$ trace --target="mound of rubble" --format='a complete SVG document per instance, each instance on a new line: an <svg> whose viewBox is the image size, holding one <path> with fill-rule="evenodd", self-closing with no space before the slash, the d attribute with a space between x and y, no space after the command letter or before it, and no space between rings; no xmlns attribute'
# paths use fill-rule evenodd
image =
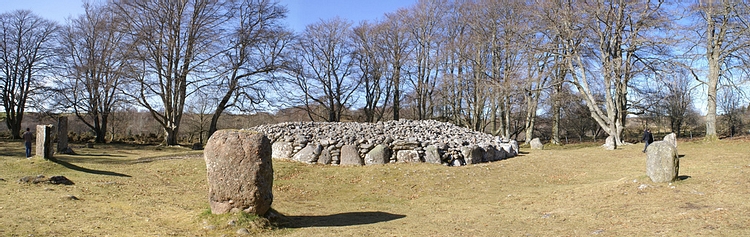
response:
<svg viewBox="0 0 750 237"><path fill-rule="evenodd" d="M340 122L291 122L259 126L248 129L264 133L272 141L272 157L278 159L291 159L299 162L338 165L365 165L401 162L424 162L456 166L496 161L516 156L518 152L517 141L504 139L451 124L432 120L399 120L374 123Z"/></svg>

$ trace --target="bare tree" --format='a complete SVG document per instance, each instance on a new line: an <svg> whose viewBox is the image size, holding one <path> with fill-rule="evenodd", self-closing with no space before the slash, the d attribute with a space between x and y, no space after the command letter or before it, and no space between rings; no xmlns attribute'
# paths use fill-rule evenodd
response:
<svg viewBox="0 0 750 237"><path fill-rule="evenodd" d="M221 25L225 20L224 1L206 0L146 0L140 1L118 0L114 2L118 8L126 27L127 32L131 37L132 47L138 60L134 65L138 72L135 78L135 84L129 94L140 105L146 108L162 126L166 134L165 143L169 145L178 145L178 134L187 96L198 89L197 84L203 79L198 73L205 72L204 66L221 51L213 47L220 34Z"/></svg>
<svg viewBox="0 0 750 237"><path fill-rule="evenodd" d="M367 22L363 22L356 26L353 30L352 36L355 49L353 56L356 63L357 70L356 74L358 74L361 93L364 93L364 105L363 110L366 122L373 122L380 121L384 115L391 95L392 81L384 79L385 60L381 51L379 50L377 32L379 28L372 24Z"/></svg>
<svg viewBox="0 0 750 237"><path fill-rule="evenodd" d="M750 18L750 9L745 1L719 0L700 1L692 8L701 16L703 23L695 24L701 27L695 30L702 42L697 44L705 45L705 58L708 69L708 74L706 80L702 80L694 73L696 79L707 85L707 100L706 131L705 140L717 140L717 90L721 78L732 80L730 71L739 70L737 66L747 67L744 62L750 60L746 51L750 44L750 26L748 22Z"/></svg>
<svg viewBox="0 0 750 237"><path fill-rule="evenodd" d="M392 87L392 100L393 120L400 120L401 101L403 96L402 79L405 65L411 50L410 42L404 20L408 12L404 9L400 9L393 13L386 13L384 22L379 23L380 49L384 54L384 59L388 66L385 71L386 78L391 81L390 84Z"/></svg>
<svg viewBox="0 0 750 237"><path fill-rule="evenodd" d="M682 128L686 121L690 111L693 110L693 89L690 84L691 80L690 74L686 69L680 68L678 71L666 74L663 81L665 83L666 93L663 93L661 97L664 98L663 104L665 108L666 115L669 120L671 132L675 133L678 137L682 135Z"/></svg>
<svg viewBox="0 0 750 237"><path fill-rule="evenodd" d="M293 78L292 83L303 92L303 102L307 109L308 115L311 120L320 119L331 122L340 121L343 113L352 101L353 95L359 84L352 77L354 62L352 58L354 48L350 36L350 23L339 18L333 18L308 25L294 46L294 59L290 70ZM323 114L316 111L319 106L323 108Z"/></svg>
<svg viewBox="0 0 750 237"><path fill-rule="evenodd" d="M42 73L50 67L48 61L53 55L54 37L58 27L56 23L42 18L26 10L19 10L12 12L0 14L0 77L3 106L6 114L6 124L13 138L20 139L21 126L27 104L34 92L43 86Z"/></svg>
<svg viewBox="0 0 750 237"><path fill-rule="evenodd" d="M220 79L216 86L221 96L211 118L208 134L210 136L216 131L219 118L226 109L233 107L243 110L247 107L257 104L265 100L265 90L270 87L272 73L283 66L282 54L291 40L292 34L284 29L281 20L285 18L287 10L276 2L271 0L244 0L238 2L230 8L231 18L227 22L228 34L224 40L227 49L219 58Z"/></svg>
<svg viewBox="0 0 750 237"><path fill-rule="evenodd" d="M59 47L57 51L58 61L57 66L61 68L56 90L62 99L65 106L71 108L76 116L93 131L96 137L94 142L105 143L109 119L110 115L122 98L120 88L123 84L126 65L129 63L127 49L124 43L124 34L118 31L121 27L120 21L109 5L96 6L89 4L84 4L84 14L69 21L63 29L59 39Z"/></svg>
<svg viewBox="0 0 750 237"><path fill-rule="evenodd" d="M616 2L606 2L576 3L568 2L552 6L562 9L557 15L547 14L550 26L562 40L568 67L573 83L586 100L592 116L606 133L610 135L614 144L609 144L615 147L622 144L622 132L625 126L628 105L627 100L628 86L631 80L639 75L643 70L648 68L651 49L661 41L655 38L658 34L650 33L666 24L660 2L642 2L618 1ZM597 100L595 95L597 91L604 91L604 101ZM597 62L596 67L587 67L593 62ZM594 75L592 71L600 72ZM599 105L605 105L603 110Z"/></svg>
<svg viewBox="0 0 750 237"><path fill-rule="evenodd" d="M747 108L742 106L742 105L747 103L742 98L744 97L742 92L734 87L728 86L722 88L719 94L718 105L722 112L722 115L720 121L724 124L726 129L723 131L730 137L742 134L745 126L744 115Z"/></svg>
<svg viewBox="0 0 750 237"><path fill-rule="evenodd" d="M408 10L408 14L406 17L406 27L410 33L413 43L412 59L413 58L411 73L408 78L414 89L414 97L415 104L413 107L418 119L427 119L433 117L434 105L432 97L434 94L440 73L438 62L442 52L441 47L444 40L443 32L444 24L444 16L447 15L448 9L451 5L448 0L420 0Z"/></svg>

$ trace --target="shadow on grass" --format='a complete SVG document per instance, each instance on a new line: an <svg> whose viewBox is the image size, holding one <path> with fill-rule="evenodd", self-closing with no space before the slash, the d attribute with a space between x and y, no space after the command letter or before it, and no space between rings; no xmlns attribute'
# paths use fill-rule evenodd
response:
<svg viewBox="0 0 750 237"><path fill-rule="evenodd" d="M124 157L126 156L111 155L113 156L107 155L102 155L80 154L74 155L63 155L54 157L58 160L61 160L66 162L75 163L103 164L127 164L132 162L126 159L106 158L109 157Z"/></svg>
<svg viewBox="0 0 750 237"><path fill-rule="evenodd" d="M370 224L389 221L404 218L405 215L394 214L376 211L378 212L352 212L321 216L286 216L282 218L283 222L281 225L282 228L295 228L318 227L335 227L350 226Z"/></svg>
<svg viewBox="0 0 750 237"><path fill-rule="evenodd" d="M78 171L93 174L112 176L127 177L131 177L130 175L114 172L109 171L97 170L81 167L68 162L58 158L56 159L51 159L49 160L53 162L61 165L67 168Z"/></svg>
<svg viewBox="0 0 750 237"><path fill-rule="evenodd" d="M691 178L691 176L685 175L679 175L677 178L677 180L681 180L679 181L685 180Z"/></svg>

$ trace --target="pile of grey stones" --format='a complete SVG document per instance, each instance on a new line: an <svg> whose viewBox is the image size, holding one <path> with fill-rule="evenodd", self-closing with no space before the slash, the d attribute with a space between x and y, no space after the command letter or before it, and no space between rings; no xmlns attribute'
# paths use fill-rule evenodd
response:
<svg viewBox="0 0 750 237"><path fill-rule="evenodd" d="M413 163L423 162L455 166L497 161L518 155L518 143L514 140L510 140L443 122L431 120L395 120L386 122L368 123L346 122L290 122L253 127L247 129L264 133L272 142L272 157L276 159L288 159L311 164L340 165L368 165L401 162Z"/></svg>

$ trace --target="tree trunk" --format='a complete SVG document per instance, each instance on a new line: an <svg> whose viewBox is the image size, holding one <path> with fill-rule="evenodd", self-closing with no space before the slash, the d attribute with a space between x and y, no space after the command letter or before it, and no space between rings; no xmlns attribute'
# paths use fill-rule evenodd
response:
<svg viewBox="0 0 750 237"><path fill-rule="evenodd" d="M709 56L709 76L708 80L707 103L706 126L706 131L705 140L710 141L718 140L716 129L717 115L716 117L717 107L717 88L719 77L719 64L718 59L714 59Z"/></svg>

